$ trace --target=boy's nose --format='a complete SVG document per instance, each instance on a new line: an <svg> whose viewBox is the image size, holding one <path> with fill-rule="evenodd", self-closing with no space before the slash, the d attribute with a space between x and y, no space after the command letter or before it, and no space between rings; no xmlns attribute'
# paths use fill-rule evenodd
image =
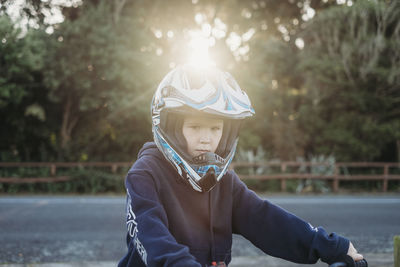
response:
<svg viewBox="0 0 400 267"><path fill-rule="evenodd" d="M200 143L210 143L211 139L209 136L203 136L205 135L201 136L200 141Z"/></svg>
<svg viewBox="0 0 400 267"><path fill-rule="evenodd" d="M211 140L211 131L207 130L208 129L204 129L199 133L201 134L200 137L200 142L203 143L209 143Z"/></svg>

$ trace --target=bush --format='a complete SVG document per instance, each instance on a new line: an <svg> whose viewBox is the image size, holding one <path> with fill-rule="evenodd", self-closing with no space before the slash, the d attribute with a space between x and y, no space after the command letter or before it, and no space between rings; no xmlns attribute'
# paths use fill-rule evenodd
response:
<svg viewBox="0 0 400 267"><path fill-rule="evenodd" d="M73 187L73 191L79 193L101 193L112 192L119 193L124 192L124 185L123 180L121 176L100 171L94 170L79 170L72 173L71 176L74 179L71 183Z"/></svg>
<svg viewBox="0 0 400 267"><path fill-rule="evenodd" d="M9 193L13 194L22 193L70 193L87 194L110 193L121 193L125 192L124 185L123 175L117 174L113 174L103 171L88 169L79 169L75 170L70 170L63 172L62 176L67 176L72 179L68 181L50 183L16 184L0 184L0 193ZM25 177L19 174L26 174L26 170L15 174L12 176L19 177Z"/></svg>

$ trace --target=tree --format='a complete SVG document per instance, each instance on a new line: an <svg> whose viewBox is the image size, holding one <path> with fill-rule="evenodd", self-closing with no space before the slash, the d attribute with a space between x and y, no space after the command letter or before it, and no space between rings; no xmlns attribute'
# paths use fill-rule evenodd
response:
<svg viewBox="0 0 400 267"><path fill-rule="evenodd" d="M220 67L240 74L246 54L237 53L240 48L245 49L253 31L257 32L265 26L266 19L271 20L271 24L276 25L278 20L272 23L271 13L278 13L274 18L281 17L281 21L290 21L302 15L302 9L294 1L283 4L279 1L272 1L267 4L260 0L256 6L238 1L238 6L206 1L200 2L176 1L118 1L113 4L102 1L86 1L80 8L63 8L66 19L52 35L57 45L54 54L49 57L52 61L46 74L48 85L52 90L51 97L63 107L59 137L60 151L72 150L77 151L83 150L92 155L100 154L104 151L121 150L123 145L133 143L128 139L135 135L135 147L143 141L143 136L149 137L149 120L147 112L151 95L162 76L169 68L185 61L185 43L181 41L190 39L190 30L202 30L207 23L212 27L220 30L219 35L214 33L207 36L215 39L215 46L210 48L211 52L222 55ZM247 33L248 37L243 38L242 44L233 51L227 42L232 34L242 35ZM126 121L134 121L139 127L126 129ZM271 34L281 36L281 32L277 31L275 26L270 26ZM265 40L265 31L260 30L259 41ZM275 12L280 4L287 7ZM199 14L202 18L201 22L194 20ZM255 138L249 133L248 138ZM296 28L296 23L290 23ZM144 96L137 99L137 95ZM108 146L103 147L106 142Z"/></svg>
<svg viewBox="0 0 400 267"><path fill-rule="evenodd" d="M400 5L398 1L358 1L351 7L335 7L320 13L307 27L304 33L306 45L302 55L300 70L305 72L308 103L301 110L301 122L303 130L313 137L309 144L309 152L327 154L332 153L340 160L394 160L396 156L396 143L399 144L400 130L400 25L398 18L400 14Z"/></svg>
<svg viewBox="0 0 400 267"><path fill-rule="evenodd" d="M92 158L106 159L118 157L118 153L113 151L120 151L120 156L134 148L143 142L143 137L150 135L151 126L141 127L148 122L143 119L148 112L148 105L142 106L140 102L145 97L148 104L151 98L149 78L154 75L148 65L150 61L143 57L140 48L145 44L148 37L137 25L139 21L135 18L121 17L115 20L115 13L109 12L113 6L105 0L97 4L88 3L78 9L79 14L72 19L67 20L60 25L51 36L55 47L49 55L49 59L45 73L46 83L51 90L50 98L62 107L60 118L59 142L60 159L80 160L88 155ZM130 28L123 28L127 23Z"/></svg>
<svg viewBox="0 0 400 267"><path fill-rule="evenodd" d="M51 111L52 107L46 97L47 93L45 88L42 83L43 78L42 73L44 62L46 48L45 35L44 31L40 30L30 29L23 35L20 28L14 26L14 24L8 16L5 15L0 18L0 116L2 120L0 135L1 160L17 160L48 157L45 154L51 154L52 149L49 140L49 136L53 126L49 121L51 121Z"/></svg>
<svg viewBox="0 0 400 267"><path fill-rule="evenodd" d="M84 0L82 5L69 7L50 1L27 0L24 4L23 14L36 21L40 29L53 27L54 33L42 35L45 53L44 60L38 73L37 87L43 90L33 95L41 97L42 105L36 105L32 102L28 113L40 117L40 106L44 111L49 129L41 131L41 135L47 138L49 147L58 151L58 160L129 160L145 141L151 139L149 106L153 92L164 74L171 68L187 60L187 53L192 51L188 44L196 34L206 38L210 45L209 50L218 66L233 73L253 101L257 114L244 129L240 144L244 149L262 146L268 150L270 155L284 159L293 159L297 156L331 150L315 149L329 137L323 135L318 143L313 136L324 126L313 107L313 93L308 86L311 82L304 83L304 71L313 72L312 67L300 64L306 59L295 44L315 12L337 5L335 0L322 1L296 0L215 1L207 0L198 1L124 0L113 1L97 0ZM44 15L56 7L61 8L65 21L51 26ZM6 12L6 1L0 0L0 12ZM7 106L3 113L14 113ZM307 32L302 38L309 39Z"/></svg>
<svg viewBox="0 0 400 267"><path fill-rule="evenodd" d="M301 130L298 123L299 117L299 110L304 103L304 97L303 78L296 68L299 63L298 48L287 42L275 38L271 38L264 42L258 41L251 46L250 59L246 66L246 71L237 74L243 81L243 87L251 89L249 93L256 111L256 115L244 132L259 137L259 144L270 153L269 157L276 158L283 160L294 160L300 156L304 156L305 152L304 149L307 143L307 138Z"/></svg>
<svg viewBox="0 0 400 267"><path fill-rule="evenodd" d="M188 46L193 34L199 34L213 44L208 48L218 66L233 73L254 101L256 110L256 117L244 129L240 143L241 148L254 148L261 145L268 149L275 156L284 159L291 159L303 151L303 140L297 132L297 125L295 121L297 115L296 110L299 104L301 79L295 72L298 48L294 44L296 35L300 32L304 23L302 18L305 13L305 7L309 1L233 1L181 1L155 1L127 2L126 9L122 12L126 16L133 16L139 7L144 11L139 15L144 27L154 34L153 38L148 45L143 47L146 52L159 54L157 60L166 73L168 66L175 66L187 60L187 53L191 51ZM332 5L334 0L312 5L316 9L322 9ZM278 83L280 90L275 90Z"/></svg>

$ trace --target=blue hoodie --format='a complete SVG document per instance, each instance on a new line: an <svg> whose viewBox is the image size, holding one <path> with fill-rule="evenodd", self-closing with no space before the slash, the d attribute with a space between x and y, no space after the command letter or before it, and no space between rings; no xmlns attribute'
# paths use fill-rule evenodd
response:
<svg viewBox="0 0 400 267"><path fill-rule="evenodd" d="M209 266L213 262L223 261L228 265L231 260L232 233L240 234L267 254L276 257L299 263L314 263L319 259L330 264L347 253L350 241L333 233L328 235L322 227L315 228L301 219L266 200L261 199L243 183L233 171L228 171L222 179L210 192L204 193L196 192L180 177L175 169L164 157L154 143L146 143L139 153L138 159L133 165L126 176L127 200L127 239L128 253L119 261L119 266L172 266L176 267Z"/></svg>

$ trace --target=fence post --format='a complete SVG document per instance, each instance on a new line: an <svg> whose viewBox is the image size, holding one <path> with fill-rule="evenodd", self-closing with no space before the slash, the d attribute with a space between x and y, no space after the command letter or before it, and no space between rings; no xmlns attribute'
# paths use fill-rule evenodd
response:
<svg viewBox="0 0 400 267"><path fill-rule="evenodd" d="M114 164L112 166L112 172L114 175L117 171L117 166L118 165Z"/></svg>
<svg viewBox="0 0 400 267"><path fill-rule="evenodd" d="M286 179L282 178L280 182L281 187L281 191L284 192L286 191ZM281 173L285 173L286 171L286 164L282 163L281 166Z"/></svg>
<svg viewBox="0 0 400 267"><path fill-rule="evenodd" d="M341 174L340 173L339 167L336 162L334 166L334 173L333 188L333 192L338 192L339 186L339 177L337 177Z"/></svg>
<svg viewBox="0 0 400 267"><path fill-rule="evenodd" d="M50 168L50 172L51 176L55 176L56 174L56 165L55 164L51 164Z"/></svg>
<svg viewBox="0 0 400 267"><path fill-rule="evenodd" d="M384 166L384 173L383 188L383 192L387 192L388 186L388 179L389 171L389 167L386 163Z"/></svg>
<svg viewBox="0 0 400 267"><path fill-rule="evenodd" d="M394 267L400 267L400 236L396 235L398 236L394 236L393 242L394 244Z"/></svg>

